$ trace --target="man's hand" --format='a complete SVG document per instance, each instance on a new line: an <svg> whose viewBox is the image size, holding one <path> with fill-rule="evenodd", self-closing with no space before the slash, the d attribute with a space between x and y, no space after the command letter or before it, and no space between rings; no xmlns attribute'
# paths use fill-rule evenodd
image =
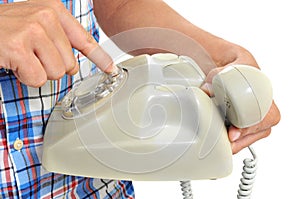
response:
<svg viewBox="0 0 300 199"><path fill-rule="evenodd" d="M268 113L265 117L259 124L246 128L240 129L233 126L230 127L228 133L229 139L231 142L233 153L236 153L255 142L270 135L271 131L271 128L277 124L280 120L280 113L276 105L273 100L272 105Z"/></svg>
<svg viewBox="0 0 300 199"><path fill-rule="evenodd" d="M238 153L239 151L255 142L270 135L272 127L276 125L280 120L280 113L278 108L273 100L273 102L268 113L262 121L256 125L246 128L238 128L231 125L228 131L228 136L231 143L233 154ZM228 60L223 56L222 61L226 66L221 66L214 69L210 71L207 75L206 80L206 84L203 85L202 88L205 92L211 96L213 95L211 88L211 83L214 76L219 72L229 65L236 64L245 64L253 66L258 68L256 61L250 53L244 49L239 47L233 47L233 49L238 49L235 52L236 57L228 59Z"/></svg>
<svg viewBox="0 0 300 199"><path fill-rule="evenodd" d="M73 17L59 0L31 0L26 2L6 4L0 5L0 68L10 69L21 82L29 86L38 87L43 85L48 79L52 80L61 78L65 74L73 75L77 72L79 68L72 51L72 46L80 51L104 71L109 72L113 70L112 60L100 47L90 34L87 33L77 20Z"/></svg>

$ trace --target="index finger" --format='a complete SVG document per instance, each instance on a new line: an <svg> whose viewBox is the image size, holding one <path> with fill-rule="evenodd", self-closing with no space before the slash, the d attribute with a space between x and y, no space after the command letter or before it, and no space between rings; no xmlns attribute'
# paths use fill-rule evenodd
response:
<svg viewBox="0 0 300 199"><path fill-rule="evenodd" d="M54 3L55 1L43 0L44 1L39 0L34 2L38 3L42 3L47 5L52 8L56 11L58 15L63 28L72 46L73 47L78 50L84 55L88 58L99 67L102 71L107 72L111 72L115 70L115 67L111 58L99 45L98 43L83 27L72 15L64 6L60 1L56 1L57 3Z"/></svg>

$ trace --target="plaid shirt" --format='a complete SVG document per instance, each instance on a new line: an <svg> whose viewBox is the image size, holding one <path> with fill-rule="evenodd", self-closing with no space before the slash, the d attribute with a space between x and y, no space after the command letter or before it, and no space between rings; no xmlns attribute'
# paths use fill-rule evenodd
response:
<svg viewBox="0 0 300 199"><path fill-rule="evenodd" d="M95 198L134 198L133 186L129 181L118 181L99 179L95 179L64 175L48 172L42 168L41 161L44 129L52 109L55 105L71 88L74 81L88 75L97 69L87 59L75 50L74 51L75 56L80 64L80 72L74 76L65 76L61 79L57 81L48 81L42 88L31 88L20 83L12 73L7 73L2 69L0 69L0 81L1 85L0 90L1 95L0 120L0 198ZM93 13L91 0L62 0L65 5L87 30L98 40L98 27ZM0 3L9 3L12 1L0 0Z"/></svg>

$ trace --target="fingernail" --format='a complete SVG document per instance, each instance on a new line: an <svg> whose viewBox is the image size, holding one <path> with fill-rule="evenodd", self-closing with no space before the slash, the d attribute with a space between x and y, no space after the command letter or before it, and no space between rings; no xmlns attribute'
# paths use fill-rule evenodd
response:
<svg viewBox="0 0 300 199"><path fill-rule="evenodd" d="M240 137L241 133L242 132L236 131L235 132L231 134L230 139L233 143L235 141Z"/></svg>
<svg viewBox="0 0 300 199"><path fill-rule="evenodd" d="M118 68L115 64L112 64L109 72L112 73L118 73L119 69Z"/></svg>
<svg viewBox="0 0 300 199"><path fill-rule="evenodd" d="M212 84L208 83L204 83L200 88L207 94L210 96L214 95L213 94Z"/></svg>

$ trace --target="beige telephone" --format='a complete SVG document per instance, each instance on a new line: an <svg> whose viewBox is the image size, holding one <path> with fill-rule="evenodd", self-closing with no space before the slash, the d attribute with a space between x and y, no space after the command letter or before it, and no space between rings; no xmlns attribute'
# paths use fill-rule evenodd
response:
<svg viewBox="0 0 300 199"><path fill-rule="evenodd" d="M243 65L229 66L215 77L212 83L215 96L211 99L199 88L203 83L205 76L198 65L190 57L167 54L143 55L131 58L118 64L118 72L111 74L99 73L84 80L78 85L73 88L55 108L47 124L44 140L44 151L42 161L43 166L49 171L66 174L100 178L131 180L181 180L182 182L192 180L221 178L230 174L232 170L232 153L225 124L225 117L234 125L238 127L245 127L250 126L262 120L270 108L272 101L272 91L269 79L256 68Z"/></svg>

